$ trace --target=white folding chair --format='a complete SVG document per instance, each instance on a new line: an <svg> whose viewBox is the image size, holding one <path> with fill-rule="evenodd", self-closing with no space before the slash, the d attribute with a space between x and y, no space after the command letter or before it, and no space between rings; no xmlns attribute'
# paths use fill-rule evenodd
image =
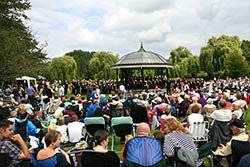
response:
<svg viewBox="0 0 250 167"><path fill-rule="evenodd" d="M205 121L201 122L196 122L192 123L191 127L192 126L190 133L192 135L194 143L195 142L206 141L207 143L208 139L209 125L210 125L208 121Z"/></svg>

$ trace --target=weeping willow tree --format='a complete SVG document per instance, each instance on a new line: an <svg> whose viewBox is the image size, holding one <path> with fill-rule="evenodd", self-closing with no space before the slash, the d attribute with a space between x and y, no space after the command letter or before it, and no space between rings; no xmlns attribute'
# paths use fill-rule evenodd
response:
<svg viewBox="0 0 250 167"><path fill-rule="evenodd" d="M118 55L113 55L112 53L108 52L96 52L91 59L90 62L89 66L91 74L92 74L93 79L113 79L117 76L115 76L115 71L113 70L111 70L111 65L115 64L118 60Z"/></svg>
<svg viewBox="0 0 250 167"><path fill-rule="evenodd" d="M65 56L60 57L51 59L53 60L50 61L52 62L48 62L49 68L46 69L49 70L45 76L51 80L69 80L69 81L76 78L77 70L77 65L73 57L65 55Z"/></svg>
<svg viewBox="0 0 250 167"><path fill-rule="evenodd" d="M172 76L174 77L178 77L187 78L196 77L196 75L199 71L199 59L197 56L193 56L192 53L186 48L181 46L171 51L169 60L174 67L174 69L172 72Z"/></svg>
<svg viewBox="0 0 250 167"><path fill-rule="evenodd" d="M241 41L240 41L238 36L231 36L221 35L219 38L213 37L209 39L207 45L201 48L200 57L201 70L206 72L208 73L210 78L217 77L224 77L229 74L228 73L228 67L230 67L225 64L225 61L229 55L231 56L235 56L235 58L242 56L241 49Z"/></svg>

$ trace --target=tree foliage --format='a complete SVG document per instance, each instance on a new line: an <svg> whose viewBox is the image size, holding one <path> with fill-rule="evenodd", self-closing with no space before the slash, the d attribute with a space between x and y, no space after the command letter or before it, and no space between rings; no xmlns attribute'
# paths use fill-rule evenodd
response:
<svg viewBox="0 0 250 167"><path fill-rule="evenodd" d="M231 36L221 35L219 38L213 37L209 39L207 45L201 48L200 55L200 64L201 70L207 72L210 78L212 78L215 76L217 77L224 76L228 73L227 72L231 70L229 66L225 64L225 61L228 55L229 56L240 57L242 53L241 46L241 42L237 36ZM228 61L230 60L232 59L228 59ZM226 63L230 64L229 62Z"/></svg>
<svg viewBox="0 0 250 167"><path fill-rule="evenodd" d="M171 51L169 61L174 65L174 69L172 73L172 76L175 77L181 77L185 78L196 77L196 75L199 70L199 59L197 56L193 56L192 53L186 48L181 46Z"/></svg>
<svg viewBox="0 0 250 167"><path fill-rule="evenodd" d="M118 56L113 54L109 52L96 52L93 56L91 60L89 65L93 79L108 79L115 78L115 71L113 70L111 70L111 65L115 64L118 60Z"/></svg>
<svg viewBox="0 0 250 167"><path fill-rule="evenodd" d="M82 78L89 79L91 78L91 73L89 68L89 64L91 59L93 56L95 52L91 52L79 50L75 50L73 51L65 54L71 56L75 59L75 60L77 64L78 69L77 74L77 78L80 79L84 79Z"/></svg>
<svg viewBox="0 0 250 167"><path fill-rule="evenodd" d="M169 60L172 65L175 65L181 63L182 59L183 59L193 54L186 48L182 46L179 47L175 49L170 52L170 56Z"/></svg>
<svg viewBox="0 0 250 167"><path fill-rule="evenodd" d="M0 72L1 70L0 78L3 80L14 80L17 76L24 75L31 75L35 76L42 68L44 64L44 60L46 60L46 55L42 52L42 48L39 48L38 43L33 36L29 28L25 26L23 22L29 18L25 15L25 11L30 9L30 4L28 0L1 0L0 5L0 50Z"/></svg>
<svg viewBox="0 0 250 167"><path fill-rule="evenodd" d="M45 76L48 78L50 78L50 80L69 80L69 81L76 78L77 70L77 64L74 59L70 56L65 55L65 56L60 57L56 58L52 58L51 63L46 64L50 66L49 69L49 73Z"/></svg>
<svg viewBox="0 0 250 167"><path fill-rule="evenodd" d="M250 41L246 40L243 40L242 43L241 47L243 54L243 55L248 63L249 65L250 63Z"/></svg>
<svg viewBox="0 0 250 167"><path fill-rule="evenodd" d="M226 55L225 62L226 76L232 77L235 78L241 76L245 76L249 67L248 63L245 61L245 57L242 56L242 53L238 53L235 51L231 52L233 53L228 53L228 55Z"/></svg>

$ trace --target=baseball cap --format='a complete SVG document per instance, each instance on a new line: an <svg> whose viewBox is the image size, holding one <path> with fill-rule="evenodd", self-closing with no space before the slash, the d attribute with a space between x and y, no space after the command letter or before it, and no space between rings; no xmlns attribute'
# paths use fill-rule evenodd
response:
<svg viewBox="0 0 250 167"><path fill-rule="evenodd" d="M239 128L245 128L245 122L242 120L239 119L236 119L232 120L229 124L229 126L235 126Z"/></svg>

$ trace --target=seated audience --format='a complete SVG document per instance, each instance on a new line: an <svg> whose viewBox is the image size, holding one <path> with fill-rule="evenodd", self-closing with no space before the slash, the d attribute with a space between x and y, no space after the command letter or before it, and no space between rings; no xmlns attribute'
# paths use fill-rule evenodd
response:
<svg viewBox="0 0 250 167"><path fill-rule="evenodd" d="M68 142L69 141L68 132L68 126L65 124L64 117L59 117L58 121L58 125L56 129L56 130L60 132L61 136L61 140L63 144L64 142L64 144Z"/></svg>
<svg viewBox="0 0 250 167"><path fill-rule="evenodd" d="M63 115L63 111L65 110L64 105L62 102L56 110L55 109L54 115L55 119L57 119L61 116Z"/></svg>
<svg viewBox="0 0 250 167"><path fill-rule="evenodd" d="M99 106L99 102L97 98L96 100L93 100L93 102L87 109L86 117L93 117L96 109L98 108L102 108Z"/></svg>
<svg viewBox="0 0 250 167"><path fill-rule="evenodd" d="M68 125L68 128L69 142L73 143L77 143L78 142L82 139L83 135L82 136L83 127L85 126L84 123L80 122L77 121L77 117L78 116L74 115L72 117L72 121L74 122L70 122Z"/></svg>
<svg viewBox="0 0 250 167"><path fill-rule="evenodd" d="M213 103L213 101L210 97L207 101L207 103L205 106L204 104L203 111L205 113L206 117L210 123L212 122L211 117L211 113L213 113L216 109L216 107Z"/></svg>
<svg viewBox="0 0 250 167"><path fill-rule="evenodd" d="M30 156L27 145L26 144L20 135L20 134L13 135L13 124L11 121L7 120L3 120L1 121L0 122L0 153L8 153L10 158L9 166L19 166L23 159L24 160L29 159Z"/></svg>
<svg viewBox="0 0 250 167"><path fill-rule="evenodd" d="M148 124L143 122L139 124L138 125L136 131L137 137L135 137L131 139L126 143L124 153L125 161L124 166L128 166L131 164L143 166L151 166L160 163L162 163L163 156L162 151L162 146L160 142L157 139L150 137L150 128Z"/></svg>
<svg viewBox="0 0 250 167"><path fill-rule="evenodd" d="M175 117L171 115L172 111L172 109L171 105L168 105L166 108L165 114L162 115L159 119L160 125L161 123L160 131L161 133L165 133L164 128L164 122L169 119L177 119Z"/></svg>
<svg viewBox="0 0 250 167"><path fill-rule="evenodd" d="M233 101L232 108L232 119L242 119L243 113L243 112L240 106L240 104L241 106L240 101L235 101L234 103Z"/></svg>
<svg viewBox="0 0 250 167"><path fill-rule="evenodd" d="M217 156L217 162L218 160L221 165L228 165L228 163L227 159L223 158L219 158L222 157L226 157L231 155L232 153L231 145L232 141L233 140L246 141L248 140L248 136L245 132L245 124L242 120L238 119L235 119L231 121L229 125L231 130L233 134L233 135L230 141L227 142L226 145L220 144L217 148L214 153L215 156Z"/></svg>
<svg viewBox="0 0 250 167"><path fill-rule="evenodd" d="M244 155L249 154L250 154L250 130L248 133L248 139L247 141L233 140L232 141L231 147L232 151L232 167L236 167L238 164L240 160Z"/></svg>
<svg viewBox="0 0 250 167"><path fill-rule="evenodd" d="M94 135L93 142L92 140L89 144L89 148L86 149L91 149L95 151L102 152L106 154L105 156L106 158L106 166L111 167L120 167L120 160L118 156L115 152L111 151L107 151L109 150L107 149L109 140L108 137L108 133L104 130L97 130ZM94 148L93 146L94 143Z"/></svg>
<svg viewBox="0 0 250 167"><path fill-rule="evenodd" d="M192 159L191 159L193 163L191 164L194 166L201 166L202 164L202 160L198 160L198 152L194 142L193 141L192 137L189 133L187 129L183 127L182 123L181 123L174 119L170 119L166 121L165 122L165 132L167 133L165 136L163 152L166 157L167 157L169 162L167 163L172 164L173 162L173 158L175 154L175 148L179 148L181 150L189 150L187 154L188 154L192 155Z"/></svg>
<svg viewBox="0 0 250 167"><path fill-rule="evenodd" d="M59 147L61 143L61 136L60 132L51 130L53 131L49 131L45 136L45 142L47 147L34 153L31 157L31 163L32 163L34 167L58 167L70 167L70 159L68 154L63 150L59 148Z"/></svg>
<svg viewBox="0 0 250 167"><path fill-rule="evenodd" d="M115 111L114 112L116 113L112 113L113 118L114 117L118 117L125 116L126 115L126 111L125 113L123 105L121 102L118 102L116 106Z"/></svg>
<svg viewBox="0 0 250 167"><path fill-rule="evenodd" d="M216 110L212 113L211 112L211 117L214 121L215 120L223 122L227 122L231 120L232 118L232 114L231 110L228 109L227 105L227 101L225 99L221 99L219 102L220 109Z"/></svg>
<svg viewBox="0 0 250 167"><path fill-rule="evenodd" d="M28 113L26 112L20 111L19 114L19 119L16 119L15 122L14 127L13 129L15 133L20 133L20 135L24 138L22 139L26 140L28 136L36 136L37 132L37 129L32 122L28 120Z"/></svg>
<svg viewBox="0 0 250 167"><path fill-rule="evenodd" d="M201 109L199 105L198 104L194 104L191 109L191 113L187 118L187 127L192 134L193 130L193 123L196 122L203 122L204 120L204 118L202 114L201 113Z"/></svg>
<svg viewBox="0 0 250 167"><path fill-rule="evenodd" d="M186 114L188 115L192 113L192 107L196 105L198 105L198 106L200 109L201 111L202 107L202 106L199 102L198 104L198 99L195 95L193 98L192 96L192 104L190 104L187 110L187 113Z"/></svg>
<svg viewBox="0 0 250 167"><path fill-rule="evenodd" d="M161 118L161 115L165 113L167 105L169 105L167 103L163 103L162 100L162 98L160 97L156 97L155 100L156 104L157 103L153 108L153 112L156 113L157 113L157 116L158 120L160 116Z"/></svg>

